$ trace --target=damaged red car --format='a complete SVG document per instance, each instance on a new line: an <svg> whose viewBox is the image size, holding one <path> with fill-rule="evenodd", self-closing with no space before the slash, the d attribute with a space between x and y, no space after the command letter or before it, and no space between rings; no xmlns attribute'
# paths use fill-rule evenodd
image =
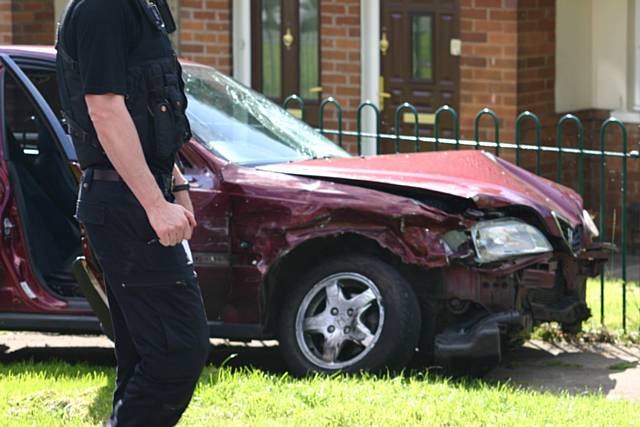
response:
<svg viewBox="0 0 640 427"><path fill-rule="evenodd" d="M354 157L259 94L208 67L187 63L183 64L194 139L181 150L180 158L191 183L198 224L191 245L209 320L211 336L236 340L277 339L292 373L375 370L385 367L403 367L416 355L447 365L457 362L487 366L497 362L506 346L522 339L536 322L557 321L566 329L575 331L590 314L585 302L585 278L599 274L611 247L594 242L599 233L576 192L541 178L483 151L463 151ZM57 93L53 50L48 48L0 47L3 160L0 169L3 237L0 296L0 329L68 332L111 332L99 269L86 245L81 245L81 230L73 217L79 173L73 148L64 130Z"/></svg>

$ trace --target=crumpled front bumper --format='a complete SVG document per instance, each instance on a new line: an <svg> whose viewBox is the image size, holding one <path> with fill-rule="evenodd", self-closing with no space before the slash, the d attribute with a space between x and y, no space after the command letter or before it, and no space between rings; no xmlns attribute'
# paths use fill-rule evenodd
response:
<svg viewBox="0 0 640 427"><path fill-rule="evenodd" d="M501 360L502 351L501 346L501 335L505 334L507 329L529 329L531 324L531 318L516 311L506 311L487 315L473 322L463 326L457 325L448 329L435 337L435 354L436 360L446 365L453 360L468 359L477 361L482 360L484 364L491 365L498 364Z"/></svg>
<svg viewBox="0 0 640 427"><path fill-rule="evenodd" d="M606 242L600 242L592 244L580 253L578 257L579 274L589 277L595 277L601 274L606 263L610 258L613 253L617 252L617 248L615 244Z"/></svg>

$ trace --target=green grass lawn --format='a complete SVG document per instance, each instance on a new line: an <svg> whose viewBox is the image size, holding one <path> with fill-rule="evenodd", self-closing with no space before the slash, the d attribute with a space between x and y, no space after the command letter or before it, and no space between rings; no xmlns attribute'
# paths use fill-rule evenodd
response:
<svg viewBox="0 0 640 427"><path fill-rule="evenodd" d="M203 375L194 399L181 424L185 426L400 426L426 425L467 426L500 425L529 426L558 425L613 426L640 425L640 402L612 401L598 395L573 396L529 391L502 384L492 384L480 381L457 382L418 374L407 377L319 377L300 380L283 375L274 375L255 370L216 369L210 366ZM15 363L0 366L0 426L101 426L108 416L114 379L114 368L60 363ZM605 326L615 332L621 328L621 282L607 281L605 285ZM628 330L640 330L640 290L636 284L629 284L627 289L628 307ZM600 327L600 282L595 279L588 284L588 299L594 315L585 326L596 329Z"/></svg>
<svg viewBox="0 0 640 427"><path fill-rule="evenodd" d="M500 425L535 426L553 425L610 426L640 425L640 402L612 401L598 395L571 396L520 390L504 384L491 385L480 381L455 382L416 375L411 377L315 378L300 380L248 370L242 371L208 368L203 375L194 399L180 426L402 426L425 425L468 426ZM59 363L18 363L0 367L0 426L100 426L108 415L113 381L113 369L80 365L75 366Z"/></svg>

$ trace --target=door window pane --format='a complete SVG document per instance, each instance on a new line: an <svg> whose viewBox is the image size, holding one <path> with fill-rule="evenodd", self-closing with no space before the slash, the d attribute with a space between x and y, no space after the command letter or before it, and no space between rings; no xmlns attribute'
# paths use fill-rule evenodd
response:
<svg viewBox="0 0 640 427"><path fill-rule="evenodd" d="M262 74L263 92L267 97L279 98L282 96L281 77L281 0L262 0Z"/></svg>
<svg viewBox="0 0 640 427"><path fill-rule="evenodd" d="M4 93L4 103L5 134L7 138L7 143L12 160L20 159L27 163L31 164L40 153L42 146L55 146L55 138L48 128L40 118L39 114L26 93L13 77L7 74L5 78Z"/></svg>
<svg viewBox="0 0 640 427"><path fill-rule="evenodd" d="M412 19L412 79L431 80L433 76L432 55L432 16L414 16Z"/></svg>
<svg viewBox="0 0 640 427"><path fill-rule="evenodd" d="M319 86L319 0L300 0L299 5L300 27L300 87L300 92L303 98L313 100L319 99L319 92L311 90Z"/></svg>

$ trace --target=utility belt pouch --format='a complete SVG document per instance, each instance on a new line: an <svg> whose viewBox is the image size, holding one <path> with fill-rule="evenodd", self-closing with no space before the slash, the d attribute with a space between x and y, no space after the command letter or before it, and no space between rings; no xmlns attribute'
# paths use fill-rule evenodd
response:
<svg viewBox="0 0 640 427"><path fill-rule="evenodd" d="M71 136L75 144L82 145L89 145L93 147L102 151L102 148L97 138L93 135L85 130L66 114L64 114L64 119L66 122L69 135Z"/></svg>
<svg viewBox="0 0 640 427"><path fill-rule="evenodd" d="M155 64L149 72L150 109L153 116L156 145L156 155L161 159L166 159L174 156L183 143L191 137L188 122L185 115L186 99L180 89L179 77L173 73L164 73L161 65Z"/></svg>
<svg viewBox="0 0 640 427"><path fill-rule="evenodd" d="M172 109L170 103L166 100L161 100L161 101L153 103L152 110L154 121L154 125L156 144L156 155L161 159L165 159L171 157L175 153L176 147L176 131L175 122Z"/></svg>

